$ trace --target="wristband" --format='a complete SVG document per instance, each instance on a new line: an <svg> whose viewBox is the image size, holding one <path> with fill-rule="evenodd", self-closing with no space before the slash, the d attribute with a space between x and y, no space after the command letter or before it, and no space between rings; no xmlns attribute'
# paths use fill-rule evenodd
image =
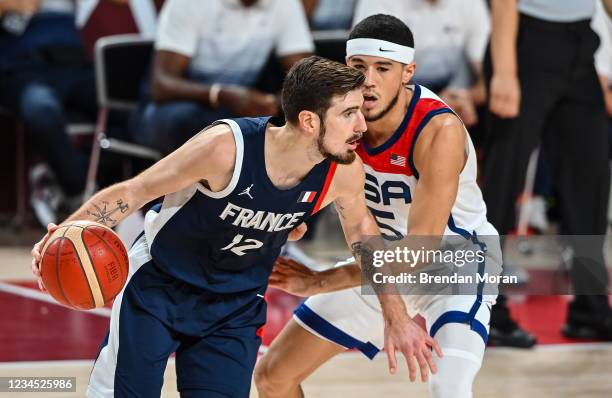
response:
<svg viewBox="0 0 612 398"><path fill-rule="evenodd" d="M209 94L208 98L210 106L214 108L217 108L219 104L219 95L222 88L222 85L219 83L215 83L210 86L209 90Z"/></svg>

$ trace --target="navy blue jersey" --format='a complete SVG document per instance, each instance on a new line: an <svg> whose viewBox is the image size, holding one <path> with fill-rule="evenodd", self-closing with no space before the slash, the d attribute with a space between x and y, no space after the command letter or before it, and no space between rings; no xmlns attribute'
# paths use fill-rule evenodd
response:
<svg viewBox="0 0 612 398"><path fill-rule="evenodd" d="M233 175L227 187L220 192L212 192L199 182L177 192L165 196L162 206L148 212L145 221L145 233L153 261L160 270L178 280L211 293L230 294L265 290L272 266L288 236L289 232L318 210L333 177L336 164L327 160L316 165L296 187L282 191L273 185L266 172L264 154L265 130L270 119L266 118L254 118L227 119L216 122L228 124L232 130L236 145L236 160Z"/></svg>

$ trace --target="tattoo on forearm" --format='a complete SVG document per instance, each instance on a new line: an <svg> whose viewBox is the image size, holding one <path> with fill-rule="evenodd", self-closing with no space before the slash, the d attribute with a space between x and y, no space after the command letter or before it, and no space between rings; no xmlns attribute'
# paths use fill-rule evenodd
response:
<svg viewBox="0 0 612 398"><path fill-rule="evenodd" d="M123 202L123 199L118 199L116 202L116 207L108 209L109 202L104 201L101 206L97 204L93 205L95 209L94 211L87 210L87 214L94 217L96 222L98 222L107 226L115 226L118 222L110 216L114 214L118 211L123 214L129 210L129 205Z"/></svg>
<svg viewBox="0 0 612 398"><path fill-rule="evenodd" d="M351 250L357 262L363 266L367 266L371 265L373 256L373 249L371 245L366 242L365 244L360 241L357 241L351 244Z"/></svg>
<svg viewBox="0 0 612 398"><path fill-rule="evenodd" d="M344 219L346 218L344 214L344 212L345 208L339 204L335 204L336 209L341 218Z"/></svg>
<svg viewBox="0 0 612 398"><path fill-rule="evenodd" d="M354 257L358 260L360 259L361 255L362 246L362 242L360 241L358 241L351 244L351 250L353 254Z"/></svg>

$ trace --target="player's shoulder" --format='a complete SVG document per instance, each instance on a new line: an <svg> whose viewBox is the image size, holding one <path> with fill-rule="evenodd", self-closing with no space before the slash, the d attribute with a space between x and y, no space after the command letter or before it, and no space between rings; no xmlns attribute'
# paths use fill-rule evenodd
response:
<svg viewBox="0 0 612 398"><path fill-rule="evenodd" d="M444 158L464 153L466 145L467 133L462 121L453 113L443 113L432 117L425 127L416 144L415 151L415 163L418 163L417 158L429 157Z"/></svg>
<svg viewBox="0 0 612 398"><path fill-rule="evenodd" d="M445 113L441 113L433 116L425 126L424 130L433 132L435 134L440 133L442 135L464 130L464 126L462 122L457 115L451 112L447 112Z"/></svg>
<svg viewBox="0 0 612 398"><path fill-rule="evenodd" d="M237 149L234 133L229 125L224 123L220 123L203 130L186 143L185 145L191 145L194 152L196 152L201 159L212 167L224 169L229 169L234 167Z"/></svg>

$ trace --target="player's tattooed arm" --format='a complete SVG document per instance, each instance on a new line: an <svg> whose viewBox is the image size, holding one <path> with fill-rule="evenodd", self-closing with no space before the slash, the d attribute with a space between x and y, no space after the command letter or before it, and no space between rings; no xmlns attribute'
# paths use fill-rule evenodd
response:
<svg viewBox="0 0 612 398"><path fill-rule="evenodd" d="M365 244L360 241L356 241L351 244L351 250L354 257L358 265L359 264L366 264L371 265L372 258L374 250L371 245L367 243Z"/></svg>
<svg viewBox="0 0 612 398"><path fill-rule="evenodd" d="M216 125L208 129L206 134L198 134L178 149L135 177L108 187L100 191L88 200L74 213L66 221L89 220L101 223L110 227L114 226L147 203L171 193L179 191L201 180L208 180L210 188L225 187L231 179L235 162L236 146L231 129L226 125ZM207 158L208 162L202 162L201 158Z"/></svg>
<svg viewBox="0 0 612 398"><path fill-rule="evenodd" d="M87 201L74 213L65 221L87 220L94 221L109 227L114 227L133 212L149 201L150 199L144 197L136 192L129 180L111 186L104 189L97 193Z"/></svg>
<svg viewBox="0 0 612 398"><path fill-rule="evenodd" d="M344 212L345 214L345 207L343 207L340 203L336 202L334 205L341 219L345 219L346 218Z"/></svg>
<svg viewBox="0 0 612 398"><path fill-rule="evenodd" d="M87 210L87 215L93 217L94 221L100 223L109 227L113 227L118 224L117 219L114 215L116 213L122 214L126 213L129 209L129 204L121 198L116 200L115 204L111 205L106 200L99 204L95 203L91 203L93 208Z"/></svg>

